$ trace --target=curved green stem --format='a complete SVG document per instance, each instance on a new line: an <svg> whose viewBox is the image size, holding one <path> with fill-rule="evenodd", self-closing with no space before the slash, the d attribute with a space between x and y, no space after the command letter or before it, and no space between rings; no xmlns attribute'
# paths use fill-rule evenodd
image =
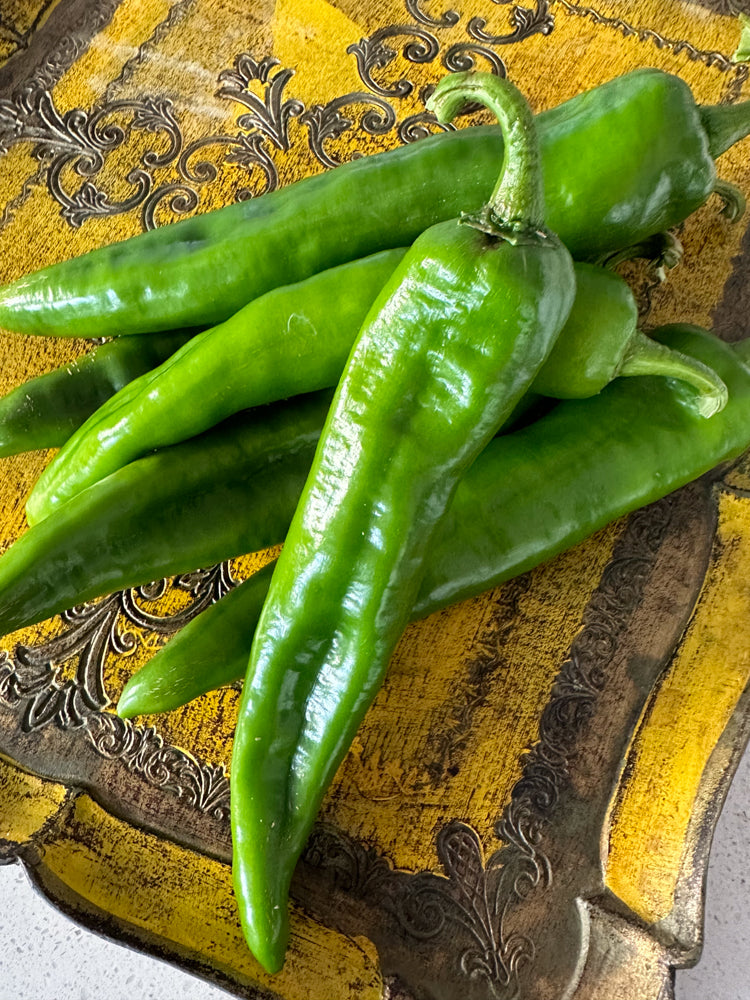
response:
<svg viewBox="0 0 750 1000"><path fill-rule="evenodd" d="M427 102L427 108L444 124L449 123L468 102L476 102L488 108L497 118L503 135L505 151L500 175L493 191L480 216L481 221L489 224L496 223L503 229L509 226L514 230L541 231L544 227L544 192L541 168L541 153L532 112L525 98L510 81L490 73L454 73L443 78Z"/></svg>
<svg viewBox="0 0 750 1000"><path fill-rule="evenodd" d="M714 193L722 200L723 204L721 211L724 216L734 223L738 221L744 214L746 207L746 200L742 191L735 185L727 181L717 179L714 186Z"/></svg>
<svg viewBox="0 0 750 1000"><path fill-rule="evenodd" d="M708 418L723 409L728 399L728 392L725 383L712 369L695 359L655 341L640 331L636 331L630 343L630 347L617 372L617 376L631 376L654 375L675 378L687 383L698 393L690 399L690 405L702 416Z"/></svg>
<svg viewBox="0 0 750 1000"><path fill-rule="evenodd" d="M703 106L699 108L700 117L707 136L710 154L714 160L740 140L750 134L750 99L741 103L733 105L717 105Z"/></svg>
<svg viewBox="0 0 750 1000"><path fill-rule="evenodd" d="M631 260L642 259L649 261L649 267L662 282L666 279L665 271L670 270L681 263L684 253L684 249L678 238L668 231L662 231L642 241L615 252L603 255L595 263L609 270L613 270L620 264Z"/></svg>

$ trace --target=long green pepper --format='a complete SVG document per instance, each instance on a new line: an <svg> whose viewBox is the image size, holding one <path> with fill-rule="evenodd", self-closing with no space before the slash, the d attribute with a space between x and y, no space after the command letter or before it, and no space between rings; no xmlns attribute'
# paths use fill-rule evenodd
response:
<svg viewBox="0 0 750 1000"><path fill-rule="evenodd" d="M110 336L217 324L271 288L294 283L320 271L389 248L408 245L431 224L479 209L495 178L504 147L499 129L481 126L445 133L381 154L360 159L266 195L155 230L20 278L0 291L0 326L21 332L65 336ZM679 78L655 69L639 69L578 96L538 116L543 162L548 223L579 259L594 259L679 224L708 198L717 183L713 159L750 132L750 104L697 108L688 86Z"/></svg>
<svg viewBox="0 0 750 1000"><path fill-rule="evenodd" d="M0 635L43 620L54 614L110 592L209 565L283 541L306 478L331 399L331 392L323 391L241 413L208 432L131 462L79 493L21 536L0 560ZM504 430L517 423L534 400L537 385L559 397L592 395L617 374L628 374L643 363L640 333L633 338L636 307L627 285L616 275L591 265L578 264L576 302L551 353ZM700 415L722 407L727 387L710 367L648 339L645 355L651 372L690 379L689 405ZM485 463L488 448L466 474L471 479Z"/></svg>
<svg viewBox="0 0 750 1000"><path fill-rule="evenodd" d="M71 363L27 381L0 398L0 458L32 450L60 447L103 404L125 386L162 363L198 332L186 331L160 334L141 338L119 338L101 345Z"/></svg>
<svg viewBox="0 0 750 1000"><path fill-rule="evenodd" d="M150 451L188 439L243 409L337 384L358 331L375 298L407 251L390 250L322 273L296 285L277 289L249 304L224 324L198 335L161 366L133 381L98 409L68 441L43 472L26 502L28 522L35 525L80 491ZM693 360L666 350L637 330L637 306L627 283L613 272L586 263L576 265L576 296L574 305L549 357L533 380L531 392L561 398L592 396L618 375L660 374L689 380L702 391L697 403L707 415L724 404L725 392L714 376Z"/></svg>
<svg viewBox="0 0 750 1000"><path fill-rule="evenodd" d="M563 550L618 516L669 492L750 446L750 375L730 348L708 335L679 329L655 334L719 372L731 390L726 408L709 421L699 417L692 391L671 380L652 378L622 381L582 406L569 402L522 432L493 439L464 476L427 558L426 573L413 613L423 615L448 603L480 592ZM281 542L285 537L307 475L330 401L329 392L242 414L205 434L135 461L83 492L22 536L0 560L0 636L102 595L166 576L190 571ZM259 573L185 628L128 683L120 709L129 716L168 710L245 673L252 638L268 584L267 575ZM546 478L548 440L555 440L553 478ZM739 347L746 358L749 341Z"/></svg>
<svg viewBox="0 0 750 1000"><path fill-rule="evenodd" d="M309 469L332 395L325 391L244 412L203 434L133 461L81 491L20 537L0 561L0 634L28 625L93 598L168 575L183 573L283 541ZM727 389L717 374L698 361L646 338L635 329L636 306L627 284L616 275L593 265L577 264L576 300L558 341L504 430L524 419L529 407L538 409L537 387L558 397L593 395L617 375L636 373L645 366L650 371L686 380L693 386L690 405L704 416L723 406ZM115 343L139 344L143 338L126 338ZM467 475L484 463L483 453Z"/></svg>
<svg viewBox="0 0 750 1000"><path fill-rule="evenodd" d="M512 84L489 74L454 74L438 85L429 105L446 121L469 99L488 104L499 119L505 140L503 171L490 199L478 215L437 225L420 235L374 304L357 339L334 398L305 488L275 569L251 653L233 748L231 805L234 883L245 937L256 958L271 972L282 967L288 932L287 896L291 877L325 791L381 683L391 654L409 617L423 575L425 555L463 474L515 407L543 363L574 304L575 274L568 250L545 226L539 147L531 110Z"/></svg>
<svg viewBox="0 0 750 1000"><path fill-rule="evenodd" d="M614 519L662 497L726 461L734 459L750 445L750 339L732 348L699 328L675 324L652 332L659 342L686 353L716 370L729 386L728 406L709 420L701 419L680 383L654 378L617 381L593 399L563 402L550 413L517 432L494 439L464 476L427 556L425 573L411 616L419 619L449 604L476 595L538 565L576 544ZM194 619L128 681L118 704L118 713L126 718L172 710L207 692L243 678L257 623L266 596L272 568L269 564ZM228 492L214 516L243 523ZM283 511L273 509L291 519L293 508Z"/></svg>

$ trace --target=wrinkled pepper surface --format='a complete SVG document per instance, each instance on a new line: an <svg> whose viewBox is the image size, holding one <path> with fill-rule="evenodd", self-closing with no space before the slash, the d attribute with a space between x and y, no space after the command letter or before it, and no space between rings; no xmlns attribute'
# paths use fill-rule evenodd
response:
<svg viewBox="0 0 750 1000"><path fill-rule="evenodd" d="M614 519L662 497L750 448L750 339L732 347L700 329L675 324L651 332L659 342L689 354L719 372L730 389L727 406L709 420L701 419L681 383L655 378L619 380L593 399L561 403L549 414L517 432L493 439L464 477L427 555L425 573L411 616L418 619L458 600L468 598L530 569L579 542ZM244 677L257 622L266 596L273 566L269 564L196 617L127 682L117 710L124 717L174 710L201 694ZM241 521L232 497L226 493L214 516ZM283 512L291 520L294 506Z"/></svg>
<svg viewBox="0 0 750 1000"><path fill-rule="evenodd" d="M388 152L362 158L269 194L166 226L24 276L0 290L0 326L20 332L64 336L111 336L217 324L272 287L294 283L322 270L392 247L408 245L431 224L480 208L494 182L503 147L501 131L491 126L450 131ZM594 259L679 224L708 198L716 183L714 159L750 131L750 104L697 108L689 87L679 78L654 69L639 69L580 95L538 116L544 167L547 221L578 259Z"/></svg>
<svg viewBox="0 0 750 1000"><path fill-rule="evenodd" d="M303 493L273 575L250 656L233 748L231 806L234 885L245 937L254 955L269 972L282 967L288 934L288 890L292 874L324 794L382 680L390 655L408 620L423 576L425 556L463 474L511 413L547 357L571 309L575 294L574 265L566 248L545 226L539 145L530 108L511 82L488 74L456 74L442 80L429 102L440 118L449 120L467 100L488 104L500 121L505 143L502 174L488 202L478 214L439 224L420 235L376 300L355 343L333 401Z"/></svg>
<svg viewBox="0 0 750 1000"><path fill-rule="evenodd" d="M190 438L243 409L337 384L361 324L376 296L407 251L392 250L324 272L298 284L277 289L255 300L225 323L195 337L163 365L133 381L103 405L74 433L40 476L25 506L30 525L42 520L83 489L151 451ZM725 391L719 380L696 361L667 350L637 330L637 305L628 284L613 272L591 264L576 264L576 296L573 308L547 360L533 380L531 392L561 398L587 397L598 392L617 375L658 374L686 379L702 390L696 401L706 414L724 404Z"/></svg>

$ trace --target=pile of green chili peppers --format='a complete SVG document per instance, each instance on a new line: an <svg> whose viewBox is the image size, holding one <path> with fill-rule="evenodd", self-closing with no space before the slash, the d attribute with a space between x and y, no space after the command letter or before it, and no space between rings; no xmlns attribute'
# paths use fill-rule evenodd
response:
<svg viewBox="0 0 750 1000"><path fill-rule="evenodd" d="M490 107L500 126L448 131L398 150L359 160L268 195L152 232L29 275L0 290L0 327L35 335L116 337L75 364L32 380L0 400L0 456L48 446L61 448L27 498L28 531L0 558L0 635L93 598L286 541L280 558L200 615L128 682L117 710L126 717L172 709L221 684L245 677L232 761L232 824L236 897L247 943L266 970L282 967L288 935L287 900L292 875L323 796L381 682L405 623L509 579L573 545L613 519L674 490L750 446L750 350L684 324L640 333L633 294L620 276L595 262L616 260L687 218L717 190L737 213L742 199L716 180L714 159L750 132L750 104L698 108L683 81L657 70L638 70L534 117L513 84L488 74L452 74L440 81L427 107L446 124L470 100Z"/></svg>

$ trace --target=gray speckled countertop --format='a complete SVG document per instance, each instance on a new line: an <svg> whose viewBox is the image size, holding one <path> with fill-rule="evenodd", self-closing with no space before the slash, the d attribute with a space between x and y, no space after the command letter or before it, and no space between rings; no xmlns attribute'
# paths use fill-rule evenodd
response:
<svg viewBox="0 0 750 1000"><path fill-rule="evenodd" d="M222 1000L228 993L152 958L103 939L83 929L58 912L32 888L20 866L12 865L0 869L0 1000L133 1000ZM676 974L676 1000L750 1000L750 874L745 863L750 850L750 753L746 753L732 785L716 833L709 872L704 956L696 968Z"/></svg>

